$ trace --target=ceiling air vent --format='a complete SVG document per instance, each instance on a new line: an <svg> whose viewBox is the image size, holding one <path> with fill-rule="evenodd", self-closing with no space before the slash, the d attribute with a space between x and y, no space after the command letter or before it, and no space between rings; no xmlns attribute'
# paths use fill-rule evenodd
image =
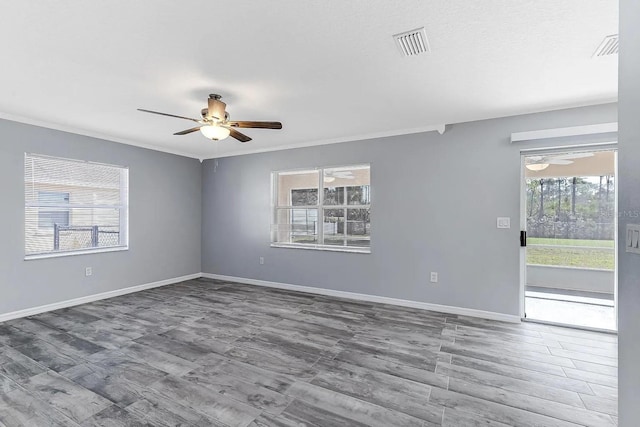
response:
<svg viewBox="0 0 640 427"><path fill-rule="evenodd" d="M430 51L429 46L424 27L421 28L397 34L393 36L397 45L405 57L406 56L412 56L428 52Z"/></svg>
<svg viewBox="0 0 640 427"><path fill-rule="evenodd" d="M618 54L619 38L619 34L610 35L605 37L594 53L592 57L600 57Z"/></svg>

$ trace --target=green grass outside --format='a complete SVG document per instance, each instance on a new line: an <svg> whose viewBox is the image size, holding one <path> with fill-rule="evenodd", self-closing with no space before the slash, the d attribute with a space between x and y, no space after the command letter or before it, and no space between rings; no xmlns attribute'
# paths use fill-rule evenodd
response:
<svg viewBox="0 0 640 427"><path fill-rule="evenodd" d="M578 267L604 269L614 269L615 257L614 251L610 250L606 250L606 248L614 248L614 241L610 240L588 240L533 238L527 238L528 245L542 244L546 245L569 246L582 246L586 248L565 248L561 247L555 248L543 248L532 246L527 246L527 263L531 264Z"/></svg>
<svg viewBox="0 0 640 427"><path fill-rule="evenodd" d="M593 247L614 248L614 240L595 240L573 239L565 239L543 238L538 238L528 237L527 240L528 244L562 245L567 246L588 246Z"/></svg>

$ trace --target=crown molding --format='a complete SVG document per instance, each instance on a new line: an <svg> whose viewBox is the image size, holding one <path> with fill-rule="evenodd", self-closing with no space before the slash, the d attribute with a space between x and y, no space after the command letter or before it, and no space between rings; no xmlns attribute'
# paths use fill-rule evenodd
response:
<svg viewBox="0 0 640 427"><path fill-rule="evenodd" d="M263 148L233 150L213 155L187 153L179 150L169 149L100 133L80 128L12 114L0 112L0 119L51 129L128 145L185 157L197 159L201 161L211 159L292 149L372 139L435 131L443 134L445 130L444 124L371 133L355 135L344 137L309 141Z"/></svg>
<svg viewBox="0 0 640 427"><path fill-rule="evenodd" d="M196 159L202 159L202 157L192 153L188 153L177 150L168 149L135 141L117 137L75 127L22 116L0 112L0 119L55 130L74 134L108 141L166 153Z"/></svg>
<svg viewBox="0 0 640 427"><path fill-rule="evenodd" d="M444 124L421 127L377 132L330 139L315 140L277 146L261 148L252 150L235 150L204 157L205 160L219 158L276 151L317 146L372 139L389 137L436 131L442 135L445 131L446 127Z"/></svg>

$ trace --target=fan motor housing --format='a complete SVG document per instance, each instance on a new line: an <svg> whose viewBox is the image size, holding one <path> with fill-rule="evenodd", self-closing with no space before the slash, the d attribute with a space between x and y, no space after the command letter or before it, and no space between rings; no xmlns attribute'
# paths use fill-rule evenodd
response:
<svg viewBox="0 0 640 427"><path fill-rule="evenodd" d="M207 118L213 118L219 120L224 120L225 116L226 108L226 103L222 102L219 98L211 97L208 99Z"/></svg>

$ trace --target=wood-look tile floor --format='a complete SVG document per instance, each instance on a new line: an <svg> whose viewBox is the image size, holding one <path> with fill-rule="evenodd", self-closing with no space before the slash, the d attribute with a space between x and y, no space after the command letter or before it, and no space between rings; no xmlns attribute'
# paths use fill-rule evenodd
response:
<svg viewBox="0 0 640 427"><path fill-rule="evenodd" d="M418 310L200 279L0 324L0 426L335 426L602 426L616 425L617 387L616 336L533 324L511 324Z"/></svg>

